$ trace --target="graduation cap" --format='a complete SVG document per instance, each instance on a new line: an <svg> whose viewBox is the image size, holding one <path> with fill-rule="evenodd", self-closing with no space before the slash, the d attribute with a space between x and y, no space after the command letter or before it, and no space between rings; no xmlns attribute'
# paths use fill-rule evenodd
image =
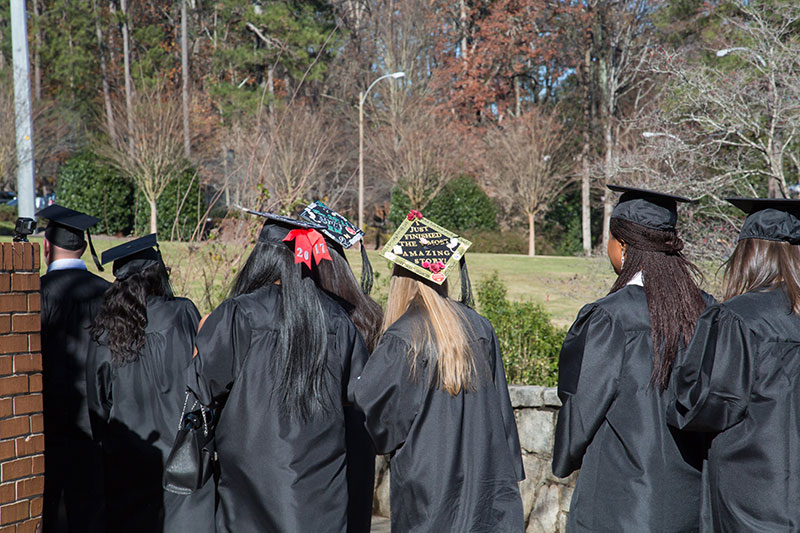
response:
<svg viewBox="0 0 800 533"><path fill-rule="evenodd" d="M422 216L421 212L412 210L380 252L383 257L425 279L441 285L458 264L461 271L462 293L462 303L471 305L472 301L471 288L464 255L472 243Z"/></svg>
<svg viewBox="0 0 800 533"><path fill-rule="evenodd" d="M325 225L305 221L272 213L240 208L244 211L267 219L264 224L258 238L259 242L269 242L278 243L294 241L295 264L302 262L310 269L312 258L317 265L322 259L332 260L329 254L327 245L324 238L320 232L325 229Z"/></svg>
<svg viewBox="0 0 800 533"><path fill-rule="evenodd" d="M346 259L343 250L348 249L364 237L365 233L342 215L326 206L320 201L315 201L305 207L299 215L302 219L323 225L322 233L334 244L334 249L340 248L340 254ZM373 270L362 241L361 252L362 265L361 280L362 289L367 295L371 292L373 281Z"/></svg>
<svg viewBox="0 0 800 533"><path fill-rule="evenodd" d="M610 190L623 193L612 213L611 218L618 218L652 229L664 231L674 231L677 220L677 203L690 203L694 201L685 197L648 190L617 185L606 185Z"/></svg>
<svg viewBox="0 0 800 533"><path fill-rule="evenodd" d="M102 255L102 263L105 264L113 261L113 273L118 280L123 280L131 275L156 264L163 263L157 241L156 234L154 233L149 235L129 241L105 251Z"/></svg>
<svg viewBox="0 0 800 533"><path fill-rule="evenodd" d="M728 198L726 200L747 214L746 218L741 229L738 240L753 238L766 240L787 242L793 245L800 244L800 200L790 199L742 198Z"/></svg>
<svg viewBox="0 0 800 533"><path fill-rule="evenodd" d="M61 248L72 251L80 250L88 243L92 257L99 271L103 271L92 242L89 228L98 223L100 219L59 205L53 204L37 212L35 216L47 219L49 221L45 231L45 236L50 243ZM86 234L87 240L84 239L84 230Z"/></svg>

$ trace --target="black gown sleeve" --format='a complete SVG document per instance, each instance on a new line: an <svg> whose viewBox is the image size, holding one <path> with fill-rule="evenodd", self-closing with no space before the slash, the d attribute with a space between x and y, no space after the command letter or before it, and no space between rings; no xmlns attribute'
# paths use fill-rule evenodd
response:
<svg viewBox="0 0 800 533"><path fill-rule="evenodd" d="M187 379L188 387L202 404L208 406L224 403L240 368L249 351L251 342L251 329L247 318L235 300L227 300L211 313L196 337L197 354L189 368Z"/></svg>
<svg viewBox="0 0 800 533"><path fill-rule="evenodd" d="M667 419L670 424L685 430L716 432L721 431L741 421L746 412L756 369L754 340L750 331L739 319L719 304L707 309L699 318L694 335L686 351L676 358L671 383L671 401L667 410Z"/></svg>
<svg viewBox="0 0 800 533"><path fill-rule="evenodd" d="M617 387L625 352L626 335L621 325L616 323L608 312L591 304L583 309L569 331L560 352L558 393L563 405L559 411L556 427L552 468L556 476L565 477L580 467L586 450L600 427L617 391Z"/></svg>
<svg viewBox="0 0 800 533"><path fill-rule="evenodd" d="M515 472L518 481L524 480L525 476L521 453L521 447L507 383L499 343L494 330L492 330L491 335L494 363L494 386L500 402L502 419L505 432L506 441L514 464Z"/></svg>
<svg viewBox="0 0 800 533"><path fill-rule="evenodd" d="M352 387L353 397L356 405L365 413L367 430L378 454L387 454L396 450L404 443L419 410L426 386L425 369L420 367L418 379L411 375L408 359L408 344L403 340L391 334L385 334Z"/></svg>

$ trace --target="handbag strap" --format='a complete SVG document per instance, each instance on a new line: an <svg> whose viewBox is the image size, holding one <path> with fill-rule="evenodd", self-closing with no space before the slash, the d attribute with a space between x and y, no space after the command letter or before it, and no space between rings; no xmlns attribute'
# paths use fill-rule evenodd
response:
<svg viewBox="0 0 800 533"><path fill-rule="evenodd" d="M184 418L187 411L187 407L190 394L192 394L188 389L186 392L185 399L181 415L179 420L178 431L179 431L183 428ZM204 428L204 435L208 436L207 435L207 430L205 418L205 414L203 412ZM196 398L190 410L194 410L198 402Z"/></svg>

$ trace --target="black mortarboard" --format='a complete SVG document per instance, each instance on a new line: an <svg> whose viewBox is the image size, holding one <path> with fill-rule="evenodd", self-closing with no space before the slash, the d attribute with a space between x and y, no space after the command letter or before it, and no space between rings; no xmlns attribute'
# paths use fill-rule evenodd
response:
<svg viewBox="0 0 800 533"><path fill-rule="evenodd" d="M72 251L77 251L86 245L88 240L91 254L98 269L103 271L92 243L89 228L97 223L100 219L59 205L53 204L36 213L37 217L44 218L49 221L45 231L45 236L50 243L61 248ZM84 231L86 232L87 240L84 239Z"/></svg>
<svg viewBox="0 0 800 533"><path fill-rule="evenodd" d="M412 210L380 252L385 258L425 279L441 285L458 263L461 270L462 294L462 302L470 305L472 300L471 289L464 254L473 243L425 218L417 211Z"/></svg>
<svg viewBox="0 0 800 533"><path fill-rule="evenodd" d="M321 232L326 227L321 224L314 223L280 215L275 213L263 212L242 208L242 210L248 213L260 216L266 219L259 236L258 240L262 242L282 242L289 232L295 229L313 229Z"/></svg>
<svg viewBox="0 0 800 533"><path fill-rule="evenodd" d="M155 233L124 243L103 252L102 257L102 263L105 264L113 261L113 273L117 279L122 280L139 271L159 263L163 263L159 249Z"/></svg>
<svg viewBox="0 0 800 533"><path fill-rule="evenodd" d="M304 208L299 217L312 222L321 224L326 227L320 231L334 244L334 249L341 248L341 255L346 258L342 249L348 249L364 237L365 233L342 215L326 206L320 201L315 201ZM362 264L361 281L362 289L367 295L371 292L373 281L373 271L362 240L361 253Z"/></svg>
<svg viewBox="0 0 800 533"><path fill-rule="evenodd" d="M694 201L689 198L643 189L614 185L606 185L610 190L623 193L612 213L611 218L619 218L651 229L674 232L677 220L677 202L688 203Z"/></svg>
<svg viewBox="0 0 800 533"><path fill-rule="evenodd" d="M800 244L800 200L790 199L741 198L728 198L727 201L748 214L741 229L738 240L751 238L787 242L793 245Z"/></svg>

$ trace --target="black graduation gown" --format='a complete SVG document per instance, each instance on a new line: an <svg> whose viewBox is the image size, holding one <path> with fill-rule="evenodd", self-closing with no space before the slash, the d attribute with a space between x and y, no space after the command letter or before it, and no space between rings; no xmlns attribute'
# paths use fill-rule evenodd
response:
<svg viewBox="0 0 800 533"><path fill-rule="evenodd" d="M711 307L701 316L689 349L676 362L672 387L676 397L668 412L669 422L686 429L713 433L709 452L707 482L712 524L703 524L708 531L795 532L800 530L800 365L800 317L790 311L789 301L783 290L748 293Z"/></svg>
<svg viewBox="0 0 800 533"><path fill-rule="evenodd" d="M524 520L518 482L524 478L519 440L497 339L490 323L471 309L461 305L478 373L476 390L453 395L429 385L427 360L423 359L416 378L412 376L408 356L412 335L426 318L419 309L413 306L387 330L351 391L354 401L366 413L366 427L379 454L392 453L390 487L392 531L405 532L520 532L524 530Z"/></svg>
<svg viewBox="0 0 800 533"><path fill-rule="evenodd" d="M348 490L346 468L346 420L343 408L348 381L359 374L368 356L363 340L344 310L320 290L319 295L328 332L327 364L329 371L329 389L334 395L334 406L330 412L316 415L304 422L283 412L273 393L277 378L271 374L269 360L278 349L282 291L280 286L271 284L255 291L223 302L206 320L197 338L198 353L189 374L189 386L202 404L225 403L218 417L215 437L219 461L219 474L216 485L218 501L216 519L217 532L343 532L347 530Z"/></svg>
<svg viewBox="0 0 800 533"><path fill-rule="evenodd" d="M703 436L679 431L667 425L666 412L669 395L653 389L650 382L653 365L652 335L646 298L643 286L629 285L622 289L582 308L566 337L560 354L558 393L563 405L558 414L553 455L553 474L563 478L581 468L571 502L567 531L681 532L699 530L701 477L705 446ZM714 300L705 294L707 304Z"/></svg>
<svg viewBox="0 0 800 533"><path fill-rule="evenodd" d="M88 328L102 305L104 293L110 285L107 281L83 269L53 270L41 278L41 301L44 423L45 431L45 466L46 478L43 511L43 525L45 533L56 531L92 532L105 530L103 490L102 455L98 444L93 439L87 399L85 366L91 340ZM65 506L66 517L58 515L61 503Z"/></svg>
<svg viewBox="0 0 800 533"><path fill-rule="evenodd" d="M147 298L147 322L145 343L137 360L120 365L111 362L111 354L105 343L106 336L101 337L90 359L89 371L95 390L89 399L97 398L97 404L91 407L107 422L101 437L104 449L109 532L197 532L213 530L213 489L205 490L206 506L201 505L202 495L194 495L191 503L187 497L166 492L162 488L163 463L168 456L177 433L185 398L186 385L185 381L186 371L191 361L199 314L193 303L185 298L168 299L153 296Z"/></svg>

